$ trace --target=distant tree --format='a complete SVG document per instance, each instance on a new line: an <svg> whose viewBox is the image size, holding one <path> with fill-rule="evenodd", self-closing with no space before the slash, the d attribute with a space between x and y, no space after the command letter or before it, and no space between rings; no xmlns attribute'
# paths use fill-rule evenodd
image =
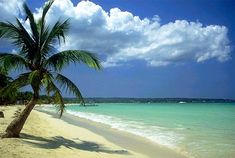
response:
<svg viewBox="0 0 235 158"><path fill-rule="evenodd" d="M17 94L17 90L15 89L14 89L9 93L0 95L0 105L4 105L14 103L16 99ZM0 69L0 93L3 89L3 88L7 86L12 80L12 78L8 76L8 74L6 70L5 70L3 66L1 66Z"/></svg>
<svg viewBox="0 0 235 158"><path fill-rule="evenodd" d="M83 63L94 69L100 69L101 67L99 60L94 54L83 50L68 50L60 52L56 52L54 46L62 40L65 41L65 34L69 28L69 20L62 21L58 20L53 26L46 26L46 14L55 0L49 0L43 8L42 15L39 20L35 20L34 16L28 6L24 3L23 7L27 20L29 20L30 27L30 31L24 27L20 20L17 17L15 24L8 22L0 22L0 38L6 38L11 40L13 44L19 48L19 52L15 54L7 53L0 53L0 61L7 69L18 68L27 70L27 72L23 73L6 87L4 88L3 92L8 93L13 89L29 85L33 88L33 95L30 101L20 115L10 123L2 137L19 137L19 134L23 127L25 122L38 100L41 87L44 86L49 95L52 94L58 104L60 111L60 116L62 116L65 107L61 91L56 85L57 82L62 87L69 91L79 98L82 105L84 101L80 92L76 85L66 77L59 73L64 67L70 63Z"/></svg>
<svg viewBox="0 0 235 158"><path fill-rule="evenodd" d="M29 91L24 91L26 92L18 92L17 95L16 99L17 103L22 104L24 104L28 103L31 99L33 95L33 93Z"/></svg>
<svg viewBox="0 0 235 158"><path fill-rule="evenodd" d="M4 87L9 83L11 78L7 76L7 73L5 69L4 71L4 69L1 65L0 70L0 82L1 80L0 85L0 89Z"/></svg>

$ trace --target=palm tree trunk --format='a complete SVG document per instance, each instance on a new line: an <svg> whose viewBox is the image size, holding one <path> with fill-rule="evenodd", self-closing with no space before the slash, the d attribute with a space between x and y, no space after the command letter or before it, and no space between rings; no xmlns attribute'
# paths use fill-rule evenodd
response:
<svg viewBox="0 0 235 158"><path fill-rule="evenodd" d="M17 117L10 123L6 129L4 134L0 137L4 138L8 138L19 137L19 135L27 119L30 114L30 113L34 107L38 99L39 98L35 95L33 95L32 99L30 101L26 106L25 108L18 117Z"/></svg>

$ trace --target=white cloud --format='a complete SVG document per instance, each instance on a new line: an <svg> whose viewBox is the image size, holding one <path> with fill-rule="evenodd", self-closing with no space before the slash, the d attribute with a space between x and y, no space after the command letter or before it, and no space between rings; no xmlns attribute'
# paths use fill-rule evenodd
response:
<svg viewBox="0 0 235 158"><path fill-rule="evenodd" d="M1 21L5 21L6 20L10 21L13 20L14 17L19 15L20 11L20 8L22 8L22 3L23 5L24 0L10 0L12 1L6 0L0 0L0 17Z"/></svg>
<svg viewBox="0 0 235 158"><path fill-rule="evenodd" d="M11 21L11 22L15 20L14 18L18 16L19 16L21 8L22 8L22 3L23 5L24 0L10 0L12 1L6 0L0 0L0 19L1 23L3 21ZM10 45L9 41L5 39L0 39L0 47L1 49L5 49L9 47Z"/></svg>
<svg viewBox="0 0 235 158"><path fill-rule="evenodd" d="M141 19L129 12L121 10L117 8L113 8L109 11L105 11L102 7L89 1L82 1L75 5L69 0L56 0L48 14L47 18L49 23L52 24L59 18L64 19L70 18L71 22L71 30L68 35L66 43L59 48L60 50L69 49L85 49L105 56L105 60L102 64L106 67L123 65L132 60L141 60L146 62L150 66L165 66L171 64L185 63L189 61L202 62L211 59L215 59L221 62L228 60L230 57L231 49L229 45L229 41L227 35L228 29L224 26L214 25L204 26L199 22L191 22L184 20L177 20L173 22L161 25L159 16L155 15L152 19L145 18ZM38 18L41 14L42 10L40 7L35 14Z"/></svg>
<svg viewBox="0 0 235 158"><path fill-rule="evenodd" d="M141 39L142 43L131 45L123 49L119 52L113 55L107 59L106 64L110 64L123 61L123 59L133 60L134 59L138 59L145 60L149 65L154 66L163 66L168 65L172 63L181 63L189 61L189 60L198 62L202 62L206 60L214 58L222 62L228 60L230 57L230 52L229 41L227 37L227 28L223 26L218 26L214 25L203 27L201 23L189 22L182 20L181 21L177 20L177 21L160 26L159 28L153 27L153 29L149 29L145 32L141 33L147 33L145 37Z"/></svg>

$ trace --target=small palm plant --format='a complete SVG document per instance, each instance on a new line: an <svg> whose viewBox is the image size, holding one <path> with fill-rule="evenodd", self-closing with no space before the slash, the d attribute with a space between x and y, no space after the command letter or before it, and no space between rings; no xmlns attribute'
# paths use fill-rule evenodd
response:
<svg viewBox="0 0 235 158"><path fill-rule="evenodd" d="M26 71L20 75L6 87L2 90L1 94L7 94L13 89L17 88L18 89L27 85L31 85L33 92L33 96L20 115L10 123L2 137L19 137L20 132L22 129L27 118L37 102L40 90L44 87L48 94L53 96L56 103L58 104L60 112L60 116L62 116L65 107L61 93L61 89L56 86L64 87L80 99L82 105L84 101L80 92L76 85L66 77L59 73L65 66L72 62L75 63L83 63L94 69L100 69L101 67L99 60L94 54L83 50L69 50L57 52L53 45L58 44L61 40L65 41L65 34L69 28L69 21L68 19L64 21L59 20L52 26L47 26L45 16L55 0L50 0L44 5L41 18L36 21L33 14L25 2L23 6L27 21L29 19L30 28L28 31L17 17L15 24L8 22L0 22L0 38L5 38L11 40L13 44L19 48L19 52L14 54L10 53L0 53L0 63L8 70L17 68Z"/></svg>

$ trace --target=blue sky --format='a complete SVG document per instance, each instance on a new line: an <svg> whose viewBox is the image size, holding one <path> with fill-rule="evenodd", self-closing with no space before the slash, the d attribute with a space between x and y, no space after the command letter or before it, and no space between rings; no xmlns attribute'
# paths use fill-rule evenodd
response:
<svg viewBox="0 0 235 158"><path fill-rule="evenodd" d="M81 21L81 17L77 17L78 21L72 18L72 31L67 39L75 45L69 43L60 49L85 49L98 53L104 65L103 70L98 72L89 69L81 65L71 65L62 71L63 73L76 83L86 97L180 97L207 98L226 98L235 99L235 83L233 82L235 78L235 62L234 57L235 25L234 14L235 2L231 0L140 0L93 0L91 4L80 5L80 7L89 7L83 10L87 10L91 9L92 14L87 13L80 8L77 14L90 16ZM70 12L66 12L63 7L70 6L69 2L60 6L59 2L53 9L54 13L49 14L49 20L52 24L57 15L68 17L72 16ZM35 11L35 14L40 14L34 9L41 7L45 1L40 0L36 1L32 0L27 0L28 5ZM118 8L121 10L113 9L114 17L123 15L123 17L112 21L110 8ZM76 0L72 0L74 11L80 1ZM78 22L82 23L86 25L87 30L82 30L83 26L76 27ZM101 29L105 26L113 29L111 34L107 29ZM125 11L132 14L120 14ZM138 39L147 37L149 40ZM126 20L130 18L130 25ZM113 34L115 28L118 33ZM123 47L123 50L114 46ZM163 44L163 40L169 43ZM137 15L139 18L132 18ZM87 47L92 43L91 48ZM164 34L170 32L167 36ZM130 51L136 51L136 54ZM148 22L143 19L147 18ZM124 24L128 23L128 27ZM202 38L199 34L203 34ZM116 21L121 22L116 24ZM175 51L176 54L171 54Z"/></svg>

